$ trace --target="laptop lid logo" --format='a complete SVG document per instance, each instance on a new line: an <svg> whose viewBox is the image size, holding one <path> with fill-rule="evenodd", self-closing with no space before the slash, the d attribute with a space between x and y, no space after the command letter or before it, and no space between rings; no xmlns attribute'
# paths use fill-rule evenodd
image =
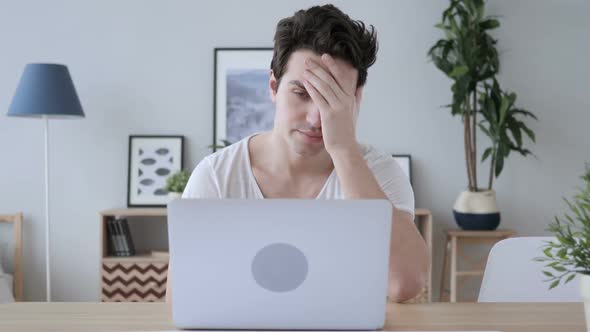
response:
<svg viewBox="0 0 590 332"><path fill-rule="evenodd" d="M259 286L269 291L282 293L292 291L298 288L306 280L309 268L307 258L301 250L292 245L284 243L275 243L266 246L259 250L253 259L251 268L253 276Z"/></svg>

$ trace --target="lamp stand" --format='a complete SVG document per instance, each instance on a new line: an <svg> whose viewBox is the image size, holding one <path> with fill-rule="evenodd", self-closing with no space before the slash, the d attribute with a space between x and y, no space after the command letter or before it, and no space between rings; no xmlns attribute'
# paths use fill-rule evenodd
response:
<svg viewBox="0 0 590 332"><path fill-rule="evenodd" d="M46 298L47 302L51 302L51 280L50 276L51 272L50 267L50 226L49 193L49 150L48 146L49 134L49 120L47 115L43 115L44 124L45 158L45 243L46 265Z"/></svg>

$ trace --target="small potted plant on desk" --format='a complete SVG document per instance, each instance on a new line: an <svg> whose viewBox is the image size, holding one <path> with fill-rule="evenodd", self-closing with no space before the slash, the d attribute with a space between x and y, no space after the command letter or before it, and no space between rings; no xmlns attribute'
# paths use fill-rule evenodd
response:
<svg viewBox="0 0 590 332"><path fill-rule="evenodd" d="M179 170L171 175L166 180L166 189L168 193L170 200L181 197L184 190L187 184L190 175L187 171L183 170Z"/></svg>
<svg viewBox="0 0 590 332"><path fill-rule="evenodd" d="M581 177L585 185L571 201L564 199L571 213L567 213L561 218L555 217L555 221L549 225L548 230L555 236L556 240L548 242L543 248L543 257L534 258L539 262L545 262L547 270L542 272L548 279L550 289L557 287L561 282L565 284L573 280L577 275L580 279L581 295L584 303L587 327L590 327L590 164L586 164L586 173Z"/></svg>

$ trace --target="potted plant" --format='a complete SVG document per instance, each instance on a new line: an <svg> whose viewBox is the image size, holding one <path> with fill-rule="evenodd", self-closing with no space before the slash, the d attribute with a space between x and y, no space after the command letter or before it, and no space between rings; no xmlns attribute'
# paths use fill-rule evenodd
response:
<svg viewBox="0 0 590 332"><path fill-rule="evenodd" d="M442 13L442 22L435 26L445 32L445 38L438 40L428 53L435 66L453 81L452 88L452 103L446 106L451 109L451 115L460 117L463 123L465 161L468 186L457 198L453 210L456 221L461 228L469 230L493 230L499 225L500 217L492 181L501 174L506 160L513 150L525 156L531 153L523 144L525 136L534 142L535 138L534 132L523 122L524 117L537 118L530 112L515 106L517 94L503 91L496 77L500 68L498 52L495 47L497 42L487 33L501 25L497 19L484 15L484 0L450 0L450 6ZM481 157L482 163L489 158L489 174L487 186L483 187L478 184L477 166L479 157L477 151L477 131L483 132L489 139L491 145L485 149Z"/></svg>
<svg viewBox="0 0 590 332"><path fill-rule="evenodd" d="M222 149L229 146L233 143L225 139L219 139L219 141L221 144L218 143L209 145L208 147L214 151L212 152L214 152L219 149Z"/></svg>
<svg viewBox="0 0 590 332"><path fill-rule="evenodd" d="M542 272L548 279L550 289L557 287L561 283L565 284L573 280L578 275L580 279L581 293L584 302L587 325L590 328L590 164L586 164L586 173L581 177L585 183L584 187L579 189L579 193L574 196L573 201L564 200L570 211L561 218L555 217L554 222L549 225L548 230L555 236L556 240L548 242L543 248L543 257L534 258L536 262L544 262L547 269Z"/></svg>
<svg viewBox="0 0 590 332"><path fill-rule="evenodd" d="M168 191L168 195L170 198L170 200L181 197L184 190L189 179L190 175L187 171L183 170L179 170L171 175L166 179L166 185L165 189Z"/></svg>

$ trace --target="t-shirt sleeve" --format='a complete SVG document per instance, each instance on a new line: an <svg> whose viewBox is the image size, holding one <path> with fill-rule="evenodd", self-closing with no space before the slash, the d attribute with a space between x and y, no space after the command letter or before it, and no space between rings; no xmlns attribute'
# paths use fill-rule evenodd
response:
<svg viewBox="0 0 590 332"><path fill-rule="evenodd" d="M220 193L218 183L216 180L212 166L208 158L205 158L197 165L190 176L181 198L220 198Z"/></svg>
<svg viewBox="0 0 590 332"><path fill-rule="evenodd" d="M371 168L373 173L382 189L395 208L408 212L414 217L415 213L415 208L414 193L408 177L407 176L392 156L382 155L375 160Z"/></svg>

